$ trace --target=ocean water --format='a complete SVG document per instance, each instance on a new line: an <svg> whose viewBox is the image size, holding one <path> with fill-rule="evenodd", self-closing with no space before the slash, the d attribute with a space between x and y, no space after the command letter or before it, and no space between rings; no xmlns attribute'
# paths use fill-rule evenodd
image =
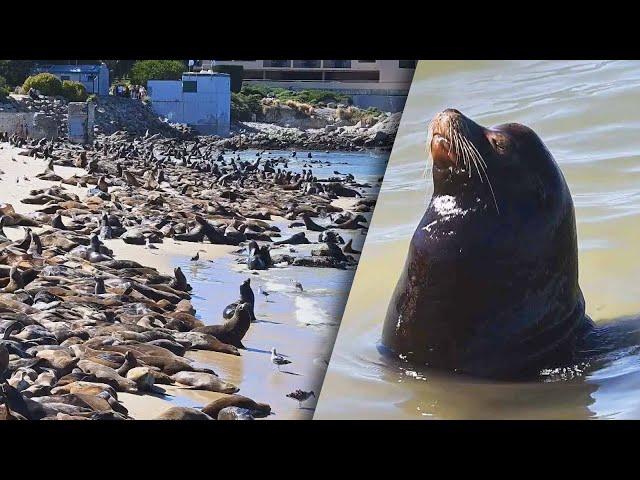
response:
<svg viewBox="0 0 640 480"><path fill-rule="evenodd" d="M483 126L517 121L534 129L548 147L561 167L574 198L579 242L579 280L586 302L588 315L601 324L624 317L631 322L640 317L640 102L640 61L421 61L415 76L341 326L323 388L315 418L472 419L516 418L521 419L640 418L640 355L635 347L617 353L581 375L545 381L497 382L392 364L377 351L387 306L403 266L409 242L433 191L428 171L426 150L427 122L444 108L456 108ZM637 329L629 328L629 339L638 338Z"/></svg>
<svg viewBox="0 0 640 480"><path fill-rule="evenodd" d="M359 152L321 151L311 151L312 159L307 158L308 150L296 150L296 157L292 157L292 151L274 150L268 150L262 156L263 160L282 157L288 160L288 168L296 174L310 167L317 178L327 178L333 176L336 170L342 175L351 174L360 182L376 182L384 173L389 156L389 152L371 150ZM256 160L258 151L250 149L237 152L242 160L254 162ZM227 151L225 158L230 158L231 152Z"/></svg>

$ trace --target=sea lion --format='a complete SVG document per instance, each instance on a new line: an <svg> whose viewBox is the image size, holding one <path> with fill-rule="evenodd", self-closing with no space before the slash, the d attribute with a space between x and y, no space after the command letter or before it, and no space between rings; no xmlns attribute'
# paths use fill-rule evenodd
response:
<svg viewBox="0 0 640 480"><path fill-rule="evenodd" d="M252 399L241 395L233 394L216 399L202 408L202 412L214 418L218 418L218 415L222 409L230 407L238 407L247 409L252 411L254 417L265 417L271 413L271 409L270 405L256 402Z"/></svg>
<svg viewBox="0 0 640 480"><path fill-rule="evenodd" d="M303 213L301 216L305 225L305 227L309 230L313 231L322 232L327 229L326 228L326 227L321 226L312 221L308 213Z"/></svg>
<svg viewBox="0 0 640 480"><path fill-rule="evenodd" d="M6 223L7 217L4 215L0 215L0 243L10 242L11 241L7 236L3 229Z"/></svg>
<svg viewBox="0 0 640 480"><path fill-rule="evenodd" d="M180 267L176 267L174 270L174 278L169 284L170 287L176 290L185 291L189 291L193 289L188 283L185 276Z"/></svg>
<svg viewBox="0 0 640 480"><path fill-rule="evenodd" d="M182 371L170 376L181 388L189 388L228 394L235 394L239 389L234 385L220 380L218 376L210 373L202 372L196 372Z"/></svg>
<svg viewBox="0 0 640 480"><path fill-rule="evenodd" d="M212 420L214 419L202 412L193 408L185 407L171 407L156 418L156 420L182 420L180 421L189 420Z"/></svg>
<svg viewBox="0 0 640 480"><path fill-rule="evenodd" d="M361 254L361 251L354 249L352 245L352 239L349 239L349 240L345 246L343 247L343 251L344 253L357 254Z"/></svg>
<svg viewBox="0 0 640 480"><path fill-rule="evenodd" d="M21 273L16 266L11 268L9 276L10 280L9 284L5 288L1 290L4 293L13 293L20 289L24 288L25 284L23 277Z"/></svg>
<svg viewBox="0 0 640 480"><path fill-rule="evenodd" d="M4 374L7 369L9 365L9 354L8 350L3 343L0 343L0 383L4 378Z"/></svg>
<svg viewBox="0 0 640 480"><path fill-rule="evenodd" d="M404 268L387 310L381 344L403 359L434 367L477 376L496 378L533 376L543 369L569 365L575 360L580 341L594 326L585 313L585 303L578 282L577 236L573 201L563 175L550 152L532 129L514 122L485 129L456 110L448 109L437 115L431 123L429 133L434 189L431 200L413 236Z"/></svg>
<svg viewBox="0 0 640 480"><path fill-rule="evenodd" d="M250 305L250 312L252 321L257 321L254 313L255 297L254 293L250 285L250 280L248 277L240 286L240 299L228 305L223 311L223 318L228 319L232 318L238 305L243 302L245 302Z"/></svg>
<svg viewBox="0 0 640 480"><path fill-rule="evenodd" d="M222 342L239 348L246 349L242 343L242 339L250 327L251 323L250 305L246 303L240 303L237 307L233 317L221 325L208 325L194 329L194 331L208 334L213 336Z"/></svg>

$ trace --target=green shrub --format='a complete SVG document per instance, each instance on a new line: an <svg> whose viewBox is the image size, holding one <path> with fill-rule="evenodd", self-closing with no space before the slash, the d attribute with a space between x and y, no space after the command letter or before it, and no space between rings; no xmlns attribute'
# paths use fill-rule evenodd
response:
<svg viewBox="0 0 640 480"><path fill-rule="evenodd" d="M240 93L244 95L258 95L263 98L270 97L276 98L285 102L289 100L301 103L309 104L315 106L321 104L325 104L330 102L339 103L351 104L351 98L347 95L331 91L319 90L308 90L294 91L277 87L269 87L251 84L243 86Z"/></svg>
<svg viewBox="0 0 640 480"><path fill-rule="evenodd" d="M254 113L259 117L263 112L262 100L266 98L276 99L269 103L269 107L277 107L282 104L288 106L308 115L313 112L313 107L330 102L350 104L352 100L346 95L330 91L314 90L291 91L283 88L265 86L253 84L243 85L239 93L232 93L231 106L231 116L232 120L246 121L251 119ZM352 117L353 113L350 109L348 113L341 111L339 115Z"/></svg>
<svg viewBox="0 0 640 480"><path fill-rule="evenodd" d="M41 73L39 74L28 77L25 81L22 88L25 94L28 93L31 88L38 90L42 95L49 96L57 96L62 94L62 83L55 75L48 73Z"/></svg>
<svg viewBox="0 0 640 480"><path fill-rule="evenodd" d="M149 80L177 80L181 79L183 72L186 70L184 62L177 60L143 60L135 62L130 71L129 76L132 84L143 85L146 87Z"/></svg>
<svg viewBox="0 0 640 480"><path fill-rule="evenodd" d="M97 98L98 98L96 94L92 94L88 96L86 100L89 103L97 103Z"/></svg>
<svg viewBox="0 0 640 480"><path fill-rule="evenodd" d="M74 102L83 102L87 100L88 95L86 89L82 83L68 80L64 80L62 83L62 94L67 101Z"/></svg>
<svg viewBox="0 0 640 480"><path fill-rule="evenodd" d="M231 93L231 120L251 121L253 114L259 115L262 111L261 96L255 94L249 95L245 95L241 93Z"/></svg>

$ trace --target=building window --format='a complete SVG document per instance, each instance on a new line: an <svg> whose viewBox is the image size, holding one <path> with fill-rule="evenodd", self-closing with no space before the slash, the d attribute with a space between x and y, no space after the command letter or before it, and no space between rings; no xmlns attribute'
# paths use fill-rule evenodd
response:
<svg viewBox="0 0 640 480"><path fill-rule="evenodd" d="M380 76L380 71L355 70L351 70L349 71L330 71L325 73L325 81L352 82L358 83L359 82L367 83L374 82L379 82Z"/></svg>
<svg viewBox="0 0 640 480"><path fill-rule="evenodd" d="M197 91L197 81L192 81L187 80L183 81L183 92L186 93L196 93Z"/></svg>
<svg viewBox="0 0 640 480"><path fill-rule="evenodd" d="M358 63L374 63L377 61L375 60L358 60Z"/></svg>
<svg viewBox="0 0 640 480"><path fill-rule="evenodd" d="M327 68L351 68L351 60L324 60L324 67Z"/></svg>
<svg viewBox="0 0 640 480"><path fill-rule="evenodd" d="M269 68L269 67L276 68L288 68L292 65L290 60L264 60L263 66Z"/></svg>
<svg viewBox="0 0 640 480"><path fill-rule="evenodd" d="M61 81L70 80L70 76L68 75L61 75L60 77Z"/></svg>
<svg viewBox="0 0 640 480"><path fill-rule="evenodd" d="M322 81L322 71L306 71L302 70L294 71L281 71L274 70L270 71L265 71L265 80L282 81Z"/></svg>
<svg viewBox="0 0 640 480"><path fill-rule="evenodd" d="M254 80L258 79L259 80L263 79L263 71L261 70L245 69L243 72L243 78L249 80Z"/></svg>
<svg viewBox="0 0 640 480"><path fill-rule="evenodd" d="M294 68L320 68L321 66L321 61L319 60L294 60L293 63Z"/></svg>
<svg viewBox="0 0 640 480"><path fill-rule="evenodd" d="M415 69L417 64L417 60L399 60L399 68L414 69Z"/></svg>

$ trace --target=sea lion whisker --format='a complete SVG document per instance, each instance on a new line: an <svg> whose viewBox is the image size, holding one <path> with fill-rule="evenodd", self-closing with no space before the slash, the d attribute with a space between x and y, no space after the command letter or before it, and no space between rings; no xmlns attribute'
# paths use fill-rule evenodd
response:
<svg viewBox="0 0 640 480"><path fill-rule="evenodd" d="M463 157L465 161L468 171L469 178L472 178L472 170L471 165L472 157L472 153L468 145L468 140L457 130L456 135L460 142L463 153Z"/></svg>
<svg viewBox="0 0 640 480"><path fill-rule="evenodd" d="M480 167L481 167L487 181L493 200L498 215L500 215L500 212L492 185L488 173L485 169L483 165L480 163Z"/></svg>

